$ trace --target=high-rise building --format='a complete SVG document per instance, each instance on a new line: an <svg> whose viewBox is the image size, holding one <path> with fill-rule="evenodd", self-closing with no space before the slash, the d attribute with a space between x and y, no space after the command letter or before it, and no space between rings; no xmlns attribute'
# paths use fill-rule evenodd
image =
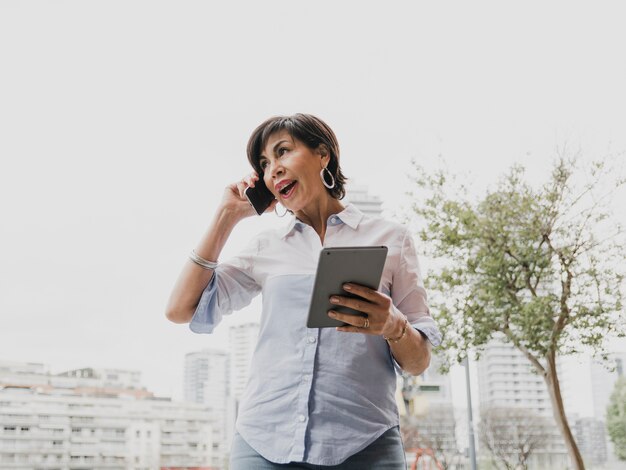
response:
<svg viewBox="0 0 626 470"><path fill-rule="evenodd" d="M156 470L165 467L195 467L205 469L221 469L221 461L216 459L213 446L214 426L208 409L203 405L173 402L169 399L156 397L140 385L140 374L135 371L84 368L53 375L44 364L0 362L0 467L4 470L25 469L59 470L63 469Z"/></svg>
<svg viewBox="0 0 626 470"><path fill-rule="evenodd" d="M534 372L527 358L514 346L499 339L495 339L486 345L477 364L479 393L479 402L481 414L492 410L500 410L500 416L506 416L507 410L526 410L528 414L537 415L537 430L528 427L527 431L542 435L541 444L531 457L533 467L546 469L561 468L567 466L567 455L563 440L552 418L552 412L551 403L544 380Z"/></svg>
<svg viewBox="0 0 626 470"><path fill-rule="evenodd" d="M522 407L532 409L540 415L551 415L551 404L544 380L538 374L534 373L528 360L521 352L511 345L495 339L486 346L477 364L478 368L479 400L480 408L507 407Z"/></svg>
<svg viewBox="0 0 626 470"><path fill-rule="evenodd" d="M215 425L214 451L218 459L225 461L227 457L229 440L227 435L228 403L230 373L229 366L229 353L223 350L207 348L199 351L189 353L185 356L184 375L184 399L189 402L201 404L209 409Z"/></svg>
<svg viewBox="0 0 626 470"><path fill-rule="evenodd" d="M559 363L559 371L561 380L564 405L567 413L575 413L581 417L592 417L603 420L605 419L606 411L614 385L618 378L626 372L626 353L617 352L609 355L607 362L596 360L589 354L582 354L564 357Z"/></svg>
<svg viewBox="0 0 626 470"><path fill-rule="evenodd" d="M574 419L569 419L572 431L581 454L587 466L592 467L599 465L603 465L608 460L606 431L604 421L591 417Z"/></svg>
<svg viewBox="0 0 626 470"><path fill-rule="evenodd" d="M229 389L229 353L225 351L216 349L205 349L200 351L189 353L185 356L184 375L184 397L185 401L209 405L213 409L224 411L226 408L226 399Z"/></svg>
<svg viewBox="0 0 626 470"><path fill-rule="evenodd" d="M379 217L382 213L382 201L379 197L369 194L367 187L363 185L353 185L349 183L346 187L346 195L345 200L355 205L363 213L370 216Z"/></svg>
<svg viewBox="0 0 626 470"><path fill-rule="evenodd" d="M619 377L625 373L626 367L626 352L617 352L609 355L608 360L604 362L596 360L589 354L582 354L564 357L559 363L559 373L564 406L576 440L585 461L590 465L600 465L606 462L615 462L616 458L610 441L606 432L606 412L615 383Z"/></svg>
<svg viewBox="0 0 626 470"><path fill-rule="evenodd" d="M230 394L238 403L241 398L248 380L252 357L257 343L260 325L256 321L242 324L231 326L229 330L230 356Z"/></svg>
<svg viewBox="0 0 626 470"><path fill-rule="evenodd" d="M230 378L229 382L230 388L229 392L226 425L226 438L227 442L231 442L235 427L240 401L249 378L252 357L257 343L260 325L256 322L250 322L231 326L229 330L229 356Z"/></svg>

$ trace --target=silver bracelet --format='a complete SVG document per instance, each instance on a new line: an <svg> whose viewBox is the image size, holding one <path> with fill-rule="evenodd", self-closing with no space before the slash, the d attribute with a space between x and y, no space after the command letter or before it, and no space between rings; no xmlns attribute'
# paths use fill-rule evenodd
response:
<svg viewBox="0 0 626 470"><path fill-rule="evenodd" d="M189 256L190 259L195 263L205 269L209 270L213 270L218 266L218 262L215 262L206 260L198 255L195 251L196 250L192 250Z"/></svg>

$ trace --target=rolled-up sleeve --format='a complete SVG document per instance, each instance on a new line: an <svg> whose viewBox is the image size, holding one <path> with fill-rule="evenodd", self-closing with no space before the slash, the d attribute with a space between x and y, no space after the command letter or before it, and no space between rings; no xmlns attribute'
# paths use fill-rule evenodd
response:
<svg viewBox="0 0 626 470"><path fill-rule="evenodd" d="M261 290L260 285L255 281L252 271L254 257L258 250L258 244L253 242L237 256L217 266L210 282L204 290L189 326L194 333L212 333L224 316L246 307Z"/></svg>
<svg viewBox="0 0 626 470"><path fill-rule="evenodd" d="M397 309L405 315L412 327L424 334L433 346L438 346L441 342L441 333L430 313L427 301L427 295L425 290L413 239L408 230L405 231L397 270L394 274L391 293L392 300Z"/></svg>

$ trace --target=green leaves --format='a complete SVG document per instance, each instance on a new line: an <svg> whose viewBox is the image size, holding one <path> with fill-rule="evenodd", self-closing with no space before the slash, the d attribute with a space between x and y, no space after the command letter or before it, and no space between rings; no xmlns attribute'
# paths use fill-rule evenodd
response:
<svg viewBox="0 0 626 470"><path fill-rule="evenodd" d="M621 377L616 383L611 397L606 416L607 422L607 428L610 438L614 445L615 452L618 458L622 460L626 460L626 377Z"/></svg>

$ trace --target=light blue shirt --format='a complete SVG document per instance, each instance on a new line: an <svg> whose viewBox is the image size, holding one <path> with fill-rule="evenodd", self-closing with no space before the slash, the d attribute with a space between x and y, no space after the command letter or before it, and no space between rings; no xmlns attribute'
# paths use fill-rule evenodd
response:
<svg viewBox="0 0 626 470"><path fill-rule="evenodd" d="M339 332L332 328L306 328L306 321L321 244L320 238L313 228L294 218L287 227L260 233L242 253L217 267L211 281L203 293L190 325L191 330L198 333L211 333L224 315L247 306L255 296L262 292L263 302L259 339L253 356L249 381L241 401L236 428L248 444L265 458L275 463L304 462L319 465L337 465L366 447L399 421L395 396L397 367L387 343L381 336ZM379 290L391 297L394 304L408 319L411 325L425 334L433 345L439 344L441 337L428 309L413 240L406 227L387 220L365 216L353 205L349 205L340 213L329 217L323 247L385 245L389 249Z"/></svg>

